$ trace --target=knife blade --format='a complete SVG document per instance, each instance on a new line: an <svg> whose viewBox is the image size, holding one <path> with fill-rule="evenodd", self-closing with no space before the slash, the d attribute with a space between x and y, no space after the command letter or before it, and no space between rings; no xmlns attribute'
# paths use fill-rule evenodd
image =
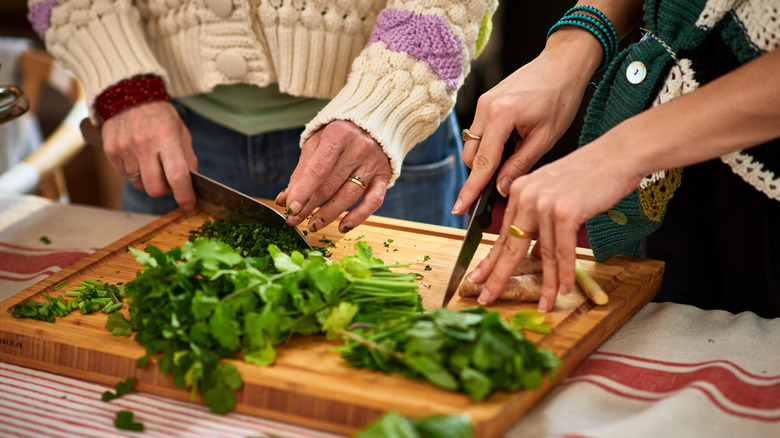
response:
<svg viewBox="0 0 780 438"><path fill-rule="evenodd" d="M197 198L198 205L207 212L220 216L229 215L243 221L260 223L272 228L281 230L294 238L305 249L313 249L298 228L288 225L284 216L276 210L244 194L196 172L191 170L193 188Z"/></svg>
<svg viewBox="0 0 780 438"><path fill-rule="evenodd" d="M482 238L484 230L492 225L492 210L500 195L496 188L496 184L498 173L501 167L512 154L520 137L514 130L505 144L500 162L489 183L485 186L477 200L472 206L468 228L447 287L442 304L444 309L451 300L459 286L470 264Z"/></svg>

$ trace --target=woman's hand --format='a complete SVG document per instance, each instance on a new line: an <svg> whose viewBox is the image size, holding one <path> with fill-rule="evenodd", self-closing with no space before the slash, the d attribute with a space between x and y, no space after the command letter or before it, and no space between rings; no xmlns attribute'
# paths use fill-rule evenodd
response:
<svg viewBox="0 0 780 438"><path fill-rule="evenodd" d="M291 177L289 185L275 200L278 205L287 206L289 214L287 222L296 227L318 207L320 207L310 218L308 227L312 232L321 229L329 224L350 207L360 201L340 222L339 228L343 233L362 223L381 206L392 172L389 159L380 146L369 134L352 122L339 120L330 123L311 136L303 146L299 162Z"/></svg>
<svg viewBox="0 0 780 438"><path fill-rule="evenodd" d="M509 198L499 238L487 256L470 275L472 282L485 282L478 300L482 304L488 304L499 296L515 268L527 254L531 242L530 233L539 232L539 238L534 248L534 255L541 258L543 266L542 296L537 309L543 312L551 310L554 305L557 294L568 294L574 286L577 234L582 225L593 216L606 210L635 189L642 177L642 169L628 161L622 162L616 151L624 143L617 132L611 132L590 144L515 180L511 185ZM528 233L530 237L518 237L507 230L511 224Z"/></svg>
<svg viewBox="0 0 780 438"><path fill-rule="evenodd" d="M473 122L468 131L482 138L478 140L469 140L464 143L463 161L472 170L460 193L453 210L455 214L463 214L479 195L498 167L504 146L513 130L517 130L521 138L516 147L516 151L500 169L497 181L498 191L506 197L512 181L525 173L548 151L570 126L578 110L590 77L597 67L599 56L586 57L588 53L599 53L601 49L597 42L587 33L562 30L553 34L546 49L536 59L522 67L479 98Z"/></svg>
<svg viewBox="0 0 780 438"><path fill-rule="evenodd" d="M191 136L171 102L156 101L138 105L127 109L105 121L102 128L103 148L110 163L125 179L131 182L137 189L144 190L152 197L157 197L173 191L177 203L184 209L193 209L196 201L189 171L197 169L197 159L192 148Z"/></svg>

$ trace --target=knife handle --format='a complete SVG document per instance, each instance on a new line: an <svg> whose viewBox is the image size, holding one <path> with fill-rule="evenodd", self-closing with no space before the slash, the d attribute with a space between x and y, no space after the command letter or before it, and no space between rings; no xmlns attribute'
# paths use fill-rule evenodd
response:
<svg viewBox="0 0 780 438"><path fill-rule="evenodd" d="M498 192L496 185L499 172L502 166L515 151L515 147L520 138L516 130L513 130L503 149L502 156L497 167L488 184L483 191L483 196L480 197L473 207L472 215L479 224L483 230L491 226L492 222L492 210L498 200L501 196Z"/></svg>

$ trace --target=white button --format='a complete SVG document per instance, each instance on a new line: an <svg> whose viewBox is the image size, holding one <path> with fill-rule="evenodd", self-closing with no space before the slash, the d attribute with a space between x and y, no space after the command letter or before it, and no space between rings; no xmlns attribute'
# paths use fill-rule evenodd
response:
<svg viewBox="0 0 780 438"><path fill-rule="evenodd" d="M626 77L629 82L633 84L639 84L645 79L647 72L646 66L640 61L634 61L630 63L626 71Z"/></svg>
<svg viewBox="0 0 780 438"><path fill-rule="evenodd" d="M216 60L217 68L221 73L230 78L237 79L245 77L247 72L247 63L243 56L234 50L227 50L218 55Z"/></svg>
<svg viewBox="0 0 780 438"><path fill-rule="evenodd" d="M217 15L222 18L226 18L232 13L233 7L232 0L206 0L207 6Z"/></svg>

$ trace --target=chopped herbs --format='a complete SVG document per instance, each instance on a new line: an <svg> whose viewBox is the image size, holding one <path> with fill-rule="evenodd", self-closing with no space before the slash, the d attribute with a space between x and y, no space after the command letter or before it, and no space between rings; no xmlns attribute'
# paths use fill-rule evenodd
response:
<svg viewBox="0 0 780 438"><path fill-rule="evenodd" d="M432 269L432 267L430 265L426 265L424 269L427 271L433 270Z"/></svg>
<svg viewBox="0 0 780 438"><path fill-rule="evenodd" d="M134 431L140 432L144 431L144 427L143 423L138 422L134 421L134 413L130 411L125 410L121 410L117 412L116 417L114 423L117 428L121 430Z"/></svg>
<svg viewBox="0 0 780 438"><path fill-rule="evenodd" d="M110 401L128 394L137 381L137 378L132 377L126 380L118 382L115 386L115 392L107 391L103 392L101 398L104 401Z"/></svg>
<svg viewBox="0 0 780 438"><path fill-rule="evenodd" d="M155 238L157 236L151 235L141 240L140 241L141 244L144 244Z"/></svg>
<svg viewBox="0 0 780 438"><path fill-rule="evenodd" d="M78 309L84 314L100 311L111 313L121 308L124 295L124 287L120 285L113 285L90 279L86 279L71 290L65 292L64 296L53 297L45 292L41 295L47 299L44 303L28 300L14 306L12 312L13 317L26 318L54 322L56 317L64 317L72 311Z"/></svg>
<svg viewBox="0 0 780 438"><path fill-rule="evenodd" d="M51 244L51 240L46 236L41 236L40 239L41 242L47 245Z"/></svg>
<svg viewBox="0 0 780 438"><path fill-rule="evenodd" d="M431 259L429 255L424 255L423 260L423 261L427 261Z"/></svg>
<svg viewBox="0 0 780 438"><path fill-rule="evenodd" d="M386 239L383 243L383 244L385 247L389 247L392 242L394 242L394 240L392 239Z"/></svg>
<svg viewBox="0 0 780 438"><path fill-rule="evenodd" d="M231 217L224 219L206 219L198 231L190 231L190 242L199 237L217 239L233 247L238 254L247 257L259 257L268 255L267 249L270 244L274 244L282 251L288 253L303 249L296 238L285 230L275 229L259 223L252 223Z"/></svg>

